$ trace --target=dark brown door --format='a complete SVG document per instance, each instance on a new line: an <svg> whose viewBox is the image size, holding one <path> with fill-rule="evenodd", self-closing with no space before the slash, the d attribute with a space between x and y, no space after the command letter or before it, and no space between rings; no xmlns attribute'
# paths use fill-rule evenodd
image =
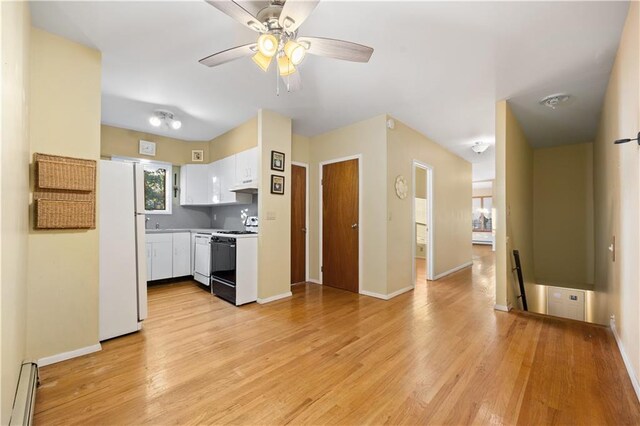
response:
<svg viewBox="0 0 640 426"><path fill-rule="evenodd" d="M323 165L322 180L322 191L323 209L322 213L323 263L323 284L334 287L358 293L358 278L359 274L358 257L358 248L359 188L358 159Z"/></svg>
<svg viewBox="0 0 640 426"><path fill-rule="evenodd" d="M306 271L305 267L306 259L306 234L307 230L306 219L306 170L304 167L292 165L292 171L291 218L291 283L294 284L306 281Z"/></svg>

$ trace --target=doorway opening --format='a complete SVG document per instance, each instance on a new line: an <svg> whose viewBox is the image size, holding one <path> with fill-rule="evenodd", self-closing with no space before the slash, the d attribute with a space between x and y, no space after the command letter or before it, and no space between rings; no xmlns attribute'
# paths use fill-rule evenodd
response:
<svg viewBox="0 0 640 426"><path fill-rule="evenodd" d="M308 215L308 164L302 163L292 162L291 185L291 285L302 283L308 281Z"/></svg>
<svg viewBox="0 0 640 426"><path fill-rule="evenodd" d="M433 200L432 179L433 169L428 165L414 159L413 164L413 219L411 223L413 239L412 240L412 252L413 256L412 269L412 274L414 278L414 284L423 283L427 280L433 280L433 274L434 270L433 261L433 229L432 224Z"/></svg>

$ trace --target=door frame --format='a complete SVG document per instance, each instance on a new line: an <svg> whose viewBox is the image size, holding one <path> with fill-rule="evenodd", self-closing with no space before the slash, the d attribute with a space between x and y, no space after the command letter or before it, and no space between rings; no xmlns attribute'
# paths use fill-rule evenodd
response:
<svg viewBox="0 0 640 426"><path fill-rule="evenodd" d="M413 203L412 210L412 219L411 223L412 231L412 261L411 259L413 283L414 288L417 277L417 273L415 265L416 249L416 242L415 209L416 187L416 168L418 167L426 170L427 211L427 231L428 235L427 260L427 280L434 280L434 245L433 213L434 203L433 180L433 166L415 159L412 162L412 199Z"/></svg>
<svg viewBox="0 0 640 426"><path fill-rule="evenodd" d="M297 166L305 168L305 209L305 226L307 231L305 233L305 282L309 282L309 167L308 163L292 161L291 164L293 166Z"/></svg>
<svg viewBox="0 0 640 426"><path fill-rule="evenodd" d="M352 160L357 160L358 162L358 233L358 294L362 294L363 268L363 259L362 255L363 249L363 243L362 239L363 235L362 228L363 194L362 196L363 185L362 154L354 154L356 155L347 156L319 162L319 179L318 181L319 195L319 278L320 284L323 284L323 274L322 270L323 256L323 189L322 181L323 177L323 166L325 165Z"/></svg>

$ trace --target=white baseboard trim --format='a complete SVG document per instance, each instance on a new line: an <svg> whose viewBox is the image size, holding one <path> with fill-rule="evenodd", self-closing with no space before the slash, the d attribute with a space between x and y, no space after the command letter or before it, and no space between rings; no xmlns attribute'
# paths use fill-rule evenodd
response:
<svg viewBox="0 0 640 426"><path fill-rule="evenodd" d="M494 309L499 311L508 312L512 309L510 308L512 307L503 305L495 304L494 307Z"/></svg>
<svg viewBox="0 0 640 426"><path fill-rule="evenodd" d="M614 320L610 320L610 327L612 331L616 341L618 347L620 352L628 374L637 397L640 402L640 384L634 370L632 365L625 350L622 342L616 328Z"/></svg>
<svg viewBox="0 0 640 426"><path fill-rule="evenodd" d="M257 299L257 303L261 304L265 304L292 296L292 292L290 291L288 292L262 299L260 298Z"/></svg>
<svg viewBox="0 0 640 426"><path fill-rule="evenodd" d="M363 295L380 299L385 300L387 300L387 295L382 294L365 290L361 290L360 289L359 294Z"/></svg>
<svg viewBox="0 0 640 426"><path fill-rule="evenodd" d="M468 262L463 264L444 272L439 274L434 277L434 280L437 280L451 274L466 268L472 265L474 263L471 261Z"/></svg>
<svg viewBox="0 0 640 426"><path fill-rule="evenodd" d="M364 290L360 290L360 294L367 296L373 297L384 300L389 300L401 294L405 293L414 289L414 286L410 286L406 287L386 295L380 293L372 292Z"/></svg>
<svg viewBox="0 0 640 426"><path fill-rule="evenodd" d="M102 349L100 343L97 344L58 354L38 359L37 362L38 367L42 367L74 358L100 351Z"/></svg>
<svg viewBox="0 0 640 426"><path fill-rule="evenodd" d="M318 281L320 280L314 279L308 279L307 281L310 283L321 285L322 285L322 282Z"/></svg>

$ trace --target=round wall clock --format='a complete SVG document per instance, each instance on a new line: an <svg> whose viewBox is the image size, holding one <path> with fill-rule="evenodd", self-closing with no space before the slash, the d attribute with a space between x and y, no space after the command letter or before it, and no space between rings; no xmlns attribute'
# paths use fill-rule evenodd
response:
<svg viewBox="0 0 640 426"><path fill-rule="evenodd" d="M406 179L402 175L398 175L395 181L395 186L396 194L400 199L404 199L407 197L408 193L408 187Z"/></svg>

